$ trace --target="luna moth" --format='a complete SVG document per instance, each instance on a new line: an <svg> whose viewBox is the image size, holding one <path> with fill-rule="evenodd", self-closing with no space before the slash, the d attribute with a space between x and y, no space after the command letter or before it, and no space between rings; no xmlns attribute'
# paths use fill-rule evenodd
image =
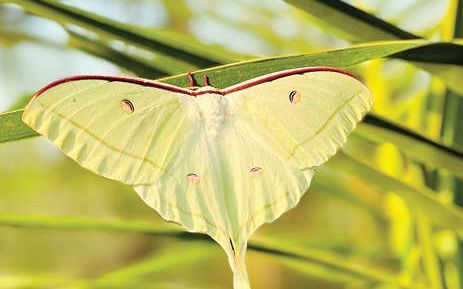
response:
<svg viewBox="0 0 463 289"><path fill-rule="evenodd" d="M212 88L205 77L205 87L195 87L190 74L190 88L184 88L145 79L107 76L77 76L57 81L38 91L26 107L22 117L26 124L52 141L61 151L87 169L101 176L131 185L143 200L166 220L176 222L188 231L209 234L226 252L233 273L235 289L250 289L245 263L245 254L249 238L262 224L272 222L297 204L310 185L315 169L321 165L341 147L349 134L370 108L373 100L366 86L345 71L328 67L307 67L281 71L254 78L223 89Z"/></svg>

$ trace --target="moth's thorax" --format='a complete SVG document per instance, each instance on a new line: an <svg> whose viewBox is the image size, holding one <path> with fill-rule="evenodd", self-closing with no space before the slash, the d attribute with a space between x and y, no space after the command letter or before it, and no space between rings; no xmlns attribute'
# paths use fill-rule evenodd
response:
<svg viewBox="0 0 463 289"><path fill-rule="evenodd" d="M225 124L229 117L229 111L228 107L227 102L221 94L213 93L205 93L197 96L190 99L191 109L192 116L198 124L204 126L206 132L210 137L214 137L218 136L221 130ZM210 91L217 91L217 89L210 87L203 87L199 90Z"/></svg>

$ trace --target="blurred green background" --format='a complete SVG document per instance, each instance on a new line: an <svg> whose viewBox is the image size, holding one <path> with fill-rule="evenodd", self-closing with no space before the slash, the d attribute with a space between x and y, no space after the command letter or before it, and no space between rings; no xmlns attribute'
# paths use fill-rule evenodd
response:
<svg viewBox="0 0 463 289"><path fill-rule="evenodd" d="M463 229L463 136L463 41L463 0L365 0L339 1L293 0L283 1L161 0L6 1L0 0L0 112L0 173L0 288L231 288L231 273L224 253L206 237L182 233L176 226L167 224L128 187L92 174L68 159L43 138L20 139L33 134L21 126L17 112L38 89L57 79L78 74L129 75L154 79L243 60L270 57L264 69L255 63L237 66L237 70L218 69L207 73L219 87L245 80L248 75L313 64L339 66L352 72L368 85L376 100L372 113L351 137L345 147L316 174L312 186L297 207L272 224L263 226L252 239L247 260L252 288L463 288L463 248L461 240ZM185 76L165 81L186 85ZM274 58L287 55L303 55L298 58ZM440 44L428 44L420 37Z"/></svg>

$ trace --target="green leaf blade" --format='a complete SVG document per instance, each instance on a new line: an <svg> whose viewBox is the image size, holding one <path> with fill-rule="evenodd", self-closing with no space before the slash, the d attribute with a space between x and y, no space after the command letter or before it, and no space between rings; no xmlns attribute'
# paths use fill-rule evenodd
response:
<svg viewBox="0 0 463 289"><path fill-rule="evenodd" d="M21 118L22 110L11 111L13 112L0 113L0 143L5 142L11 141L18 140L30 137L37 136L38 134L22 122Z"/></svg>

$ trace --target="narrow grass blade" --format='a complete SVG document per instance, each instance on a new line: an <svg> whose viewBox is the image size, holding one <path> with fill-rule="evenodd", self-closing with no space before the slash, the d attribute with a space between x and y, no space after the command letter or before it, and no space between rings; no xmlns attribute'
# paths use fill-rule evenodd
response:
<svg viewBox="0 0 463 289"><path fill-rule="evenodd" d="M142 233L154 235L178 237L183 237L186 233L174 226L163 223L161 224L157 224L152 222L117 220L99 220L95 219L66 216L29 216L7 215L0 215L0 225L7 226L11 226L21 228L40 228L72 230L100 230L116 232Z"/></svg>
<svg viewBox="0 0 463 289"><path fill-rule="evenodd" d="M418 217L416 219L416 228L420 249L422 250L423 260L422 259L425 275L428 280L429 288L436 289L441 289L446 287L442 284L443 278L439 264L439 260L435 248L435 244L433 244L432 233L432 229L427 219L426 213L418 214Z"/></svg>
<svg viewBox="0 0 463 289"><path fill-rule="evenodd" d="M404 282L397 276L383 270L378 270L372 267L367 267L351 262L344 261L340 258L332 254L310 249L305 247L303 248L296 246L287 242L282 243L277 241L266 238L253 238L249 246L249 249L272 255L283 260L288 260L304 263L315 263L336 274L343 274L370 284L384 284L396 286L398 288L413 288Z"/></svg>
<svg viewBox="0 0 463 289"><path fill-rule="evenodd" d="M195 67L207 67L215 65L237 61L236 55L229 53L215 47L210 47L200 44L191 38L185 39L186 37L171 33L167 33L162 31L149 30L120 23L111 19L70 6L57 1L49 0L18 0L10 2L16 3L29 12L57 22L65 26L71 24L88 30L104 37L121 40L125 43L146 49L152 52L159 53L167 56L171 56Z"/></svg>
<svg viewBox="0 0 463 289"><path fill-rule="evenodd" d="M335 30L334 32L350 40L359 41L391 40L400 39L416 39L420 37L399 28L349 4L339 0L283 0L286 2L307 12L315 18L316 23L332 31Z"/></svg>
<svg viewBox="0 0 463 289"><path fill-rule="evenodd" d="M36 289L53 288L80 289L85 288L86 284L92 283L92 280L82 279L75 279L55 276L41 275L37 275L33 274L29 275L14 275L10 274L6 276L0 275L0 289ZM162 284L150 282L144 282L129 280L119 280L116 282L93 283L93 288L107 289L111 288L126 289L126 288L149 289L155 288L158 289L185 289L185 287L177 286L170 284Z"/></svg>
<svg viewBox="0 0 463 289"><path fill-rule="evenodd" d="M393 192L399 195L407 202L410 207L412 212L426 212L431 223L440 228L448 229L456 232L460 238L463 238L463 211L459 208L453 205L446 205L440 202L437 198L437 194L433 191L424 187L413 187L393 177L388 176L368 165L362 163L348 156L344 153L340 152L328 162L329 165L341 170L344 170L351 173L352 177L364 182L371 186L383 191Z"/></svg>
<svg viewBox="0 0 463 289"><path fill-rule="evenodd" d="M74 282L73 280L69 279L59 276L35 275L17 275L10 274L6 275L0 275L0 289L19 289L28 288L32 289L37 288L65 288Z"/></svg>
<svg viewBox="0 0 463 289"><path fill-rule="evenodd" d="M19 43L23 42L40 43L42 44L41 40L35 37L28 34L16 31L12 31L4 29L0 27L0 46L9 47L16 45Z"/></svg>
<svg viewBox="0 0 463 289"><path fill-rule="evenodd" d="M368 116L356 129L355 134L363 138L376 143L392 143L407 155L414 159L426 164L430 164L437 167L446 169L463 179L463 153L461 149L455 146L446 146L436 141L431 140L407 129L403 128L399 125L388 122L374 116Z"/></svg>
<svg viewBox="0 0 463 289"><path fill-rule="evenodd" d="M137 76L149 79L154 79L174 74L183 73L183 69L169 63L168 59L164 59L152 61L140 57L136 55L132 55L116 50L105 43L101 41L89 38L72 31L68 31L70 38L68 44L73 47L92 55L109 61L121 67L134 72Z"/></svg>
<svg viewBox="0 0 463 289"><path fill-rule="evenodd" d="M421 40L409 40L407 41L390 41L366 43L346 48L307 54L280 57L264 58L230 64L197 71L193 75L196 80L200 81L205 74L209 76L212 85L219 88L223 88L249 79L255 77L281 70L311 66L329 66L341 68L346 68L372 59L388 57L392 57L397 53L411 49L428 46L433 44L427 41ZM159 80L172 84L184 87L188 85L188 79L182 74L177 76L169 77ZM456 46L463 51L463 45Z"/></svg>
<svg viewBox="0 0 463 289"><path fill-rule="evenodd" d="M94 281L99 284L128 280L136 280L147 275L159 274L167 271L174 270L179 266L190 264L196 262L200 262L204 259L210 257L214 251L210 249L213 247L204 242L193 242L189 241L178 244L170 245L162 251L146 258L141 261L130 264L118 269L105 274ZM91 284L86 288L92 288Z"/></svg>

